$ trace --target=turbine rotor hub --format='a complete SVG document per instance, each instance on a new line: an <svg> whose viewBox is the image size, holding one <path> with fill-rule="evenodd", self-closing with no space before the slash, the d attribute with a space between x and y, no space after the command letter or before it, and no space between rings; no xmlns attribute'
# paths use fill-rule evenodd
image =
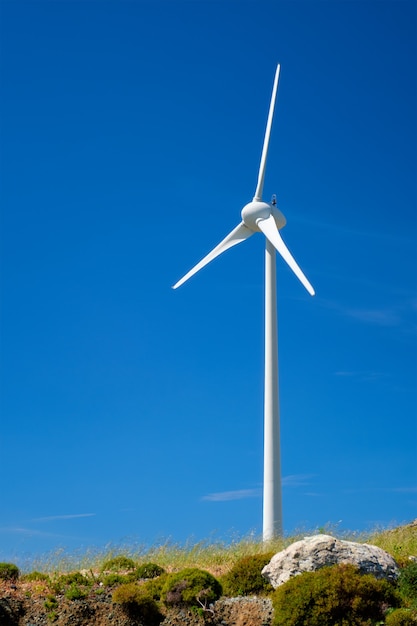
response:
<svg viewBox="0 0 417 626"><path fill-rule="evenodd" d="M267 219L271 214L275 221L277 228L280 229L286 224L286 219L279 209L274 205L263 201L253 200L253 201L244 206L241 212L241 216L244 223L249 229L255 232L259 232L260 230L257 223L259 219Z"/></svg>
<svg viewBox="0 0 417 626"><path fill-rule="evenodd" d="M257 220L262 219L266 219L270 216L272 208L270 204L263 201L254 200L246 205L241 212L241 216L243 221L247 227L254 231L259 231L257 224Z"/></svg>

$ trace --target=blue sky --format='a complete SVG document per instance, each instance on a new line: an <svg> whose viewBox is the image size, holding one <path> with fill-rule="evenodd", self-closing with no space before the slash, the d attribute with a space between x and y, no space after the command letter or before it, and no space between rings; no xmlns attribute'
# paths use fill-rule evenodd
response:
<svg viewBox="0 0 417 626"><path fill-rule="evenodd" d="M239 222L241 209L254 195L275 66L282 65L264 192L266 200L275 192L287 222L282 235L318 294L312 299L282 261L278 263L279 348L284 526L286 533L337 523L341 529L361 530L408 521L416 517L417 314L417 6L414 1L266 2L157 0L152 2L1 2L1 480L0 560L47 552L61 546L71 550L122 542L155 543L260 534L262 524L263 240L260 234L223 255L175 292L170 287Z"/></svg>

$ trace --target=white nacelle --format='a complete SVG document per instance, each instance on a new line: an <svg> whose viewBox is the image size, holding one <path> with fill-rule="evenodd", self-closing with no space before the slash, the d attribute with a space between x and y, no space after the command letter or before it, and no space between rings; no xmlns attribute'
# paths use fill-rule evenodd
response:
<svg viewBox="0 0 417 626"><path fill-rule="evenodd" d="M274 205L261 201L256 201L256 200L249 203L242 209L241 214L242 219L246 226L253 231L259 232L260 230L256 222L260 219L265 219L272 215L275 221L278 231L286 225L286 219L279 209Z"/></svg>

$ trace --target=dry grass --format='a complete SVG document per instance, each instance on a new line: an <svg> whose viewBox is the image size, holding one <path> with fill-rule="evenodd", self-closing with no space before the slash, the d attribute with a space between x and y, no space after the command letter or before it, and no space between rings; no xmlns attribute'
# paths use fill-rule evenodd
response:
<svg viewBox="0 0 417 626"><path fill-rule="evenodd" d="M417 555L417 520L411 524L391 529L377 530L368 533L338 532L337 528L329 525L309 532L305 531L289 537L277 539L266 544L258 537L251 536L225 541L216 541L210 540L197 542L189 541L184 544L180 544L169 541L152 547L135 544L108 546L103 549L88 550L78 553L68 553L64 550L57 550L21 566L22 571L31 571L35 570L50 573L75 571L82 569L98 571L104 561L119 555L125 555L140 564L151 562L156 563L168 571L178 571L187 567L195 567L207 570L217 577L229 571L240 558L250 555L273 551L278 552L302 537L320 532L333 535L343 539L376 545L384 549L400 562L404 562L408 557Z"/></svg>
<svg viewBox="0 0 417 626"><path fill-rule="evenodd" d="M406 525L372 534L368 539L368 543L376 545L380 547L389 553L397 560L401 562L408 560L409 556L417 556L417 519L413 523Z"/></svg>

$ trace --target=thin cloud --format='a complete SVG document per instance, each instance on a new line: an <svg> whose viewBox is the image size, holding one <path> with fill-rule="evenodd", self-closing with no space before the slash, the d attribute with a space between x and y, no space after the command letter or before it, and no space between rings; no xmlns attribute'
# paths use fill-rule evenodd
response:
<svg viewBox="0 0 417 626"><path fill-rule="evenodd" d="M333 374L338 377L353 378L368 382L371 381L375 381L383 379L387 379L388 375L384 373L376 371L338 371Z"/></svg>
<svg viewBox="0 0 417 626"><path fill-rule="evenodd" d="M54 533L46 532L35 529L17 526L15 527L0 527L0 533L13 534L28 536L52 537L59 538L63 537L62 535Z"/></svg>
<svg viewBox="0 0 417 626"><path fill-rule="evenodd" d="M297 474L295 475L290 475L283 477L282 482L283 487L303 487L310 484L311 479L315 476L312 474Z"/></svg>
<svg viewBox="0 0 417 626"><path fill-rule="evenodd" d="M94 513L81 513L79 514L73 514L61 515L49 516L38 518L32 519L32 522L43 522L56 521L73 519L91 517L97 515Z"/></svg>
<svg viewBox="0 0 417 626"><path fill-rule="evenodd" d="M210 493L202 497L201 500L215 502L222 502L252 498L258 498L262 496L262 488L254 488L252 489L245 489L230 491ZM298 475L291 475L287 476L282 479L282 487L303 487L309 484L309 482L313 476L308 474L300 474Z"/></svg>
<svg viewBox="0 0 417 626"><path fill-rule="evenodd" d="M262 492L260 488L255 489L245 489L232 491L220 492L213 493L206 495L201 498L204 501L221 502L251 498L256 498L261 496Z"/></svg>

